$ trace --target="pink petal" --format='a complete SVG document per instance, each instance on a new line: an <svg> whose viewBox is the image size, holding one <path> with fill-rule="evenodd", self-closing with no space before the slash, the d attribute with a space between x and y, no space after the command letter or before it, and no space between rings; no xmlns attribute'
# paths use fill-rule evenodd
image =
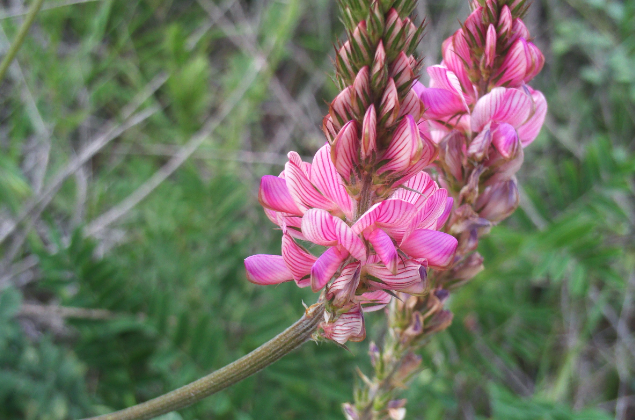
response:
<svg viewBox="0 0 635 420"><path fill-rule="evenodd" d="M293 275L284 262L283 257L276 255L257 254L249 257L244 260L248 280L254 284L263 285L269 285L282 283L293 279Z"/></svg>
<svg viewBox="0 0 635 420"><path fill-rule="evenodd" d="M511 12L508 6L504 5L500 12L498 24L498 32L501 36L505 37L509 35L512 29L513 20Z"/></svg>
<svg viewBox="0 0 635 420"><path fill-rule="evenodd" d="M521 90L515 89L495 88L489 93L478 100L472 113L471 120L472 131L479 132L490 122L508 123L515 127L522 125L528 118L533 108L532 98Z"/></svg>
<svg viewBox="0 0 635 420"><path fill-rule="evenodd" d="M446 199L446 203L444 211L440 217L437 220L436 230L441 230L449 217L451 213L453 206L454 200L451 196Z"/></svg>
<svg viewBox="0 0 635 420"><path fill-rule="evenodd" d="M420 159L423 148L423 144L419 134L418 128L412 116L408 115L402 119L394 133L389 145L381 159L389 161L381 167L376 173L379 174L389 171L399 172L408 169L408 167Z"/></svg>
<svg viewBox="0 0 635 420"><path fill-rule="evenodd" d="M311 181L320 191L323 195L335 203L340 208L347 218L351 218L353 211L353 202L351 198L348 194L331 160L331 147L327 144L318 150L313 160L311 175Z"/></svg>
<svg viewBox="0 0 635 420"><path fill-rule="evenodd" d="M282 256L285 263L293 275L293 278L300 287L304 287L309 285L309 281L308 277L311 272L311 269L318 258L312 255L299 245L287 234L283 234L282 241Z"/></svg>
<svg viewBox="0 0 635 420"><path fill-rule="evenodd" d="M291 160L285 166L285 174L286 184L293 200L301 211L305 211L310 208L319 208L329 210L337 210L337 206L333 202L322 195L319 192L313 185L310 180L311 165L306 166L303 161Z"/></svg>
<svg viewBox="0 0 635 420"><path fill-rule="evenodd" d="M526 84L533 79L542 69L544 65L545 60L544 56L538 47L531 42L527 42L527 46L529 54L530 61L528 61L527 71L523 80Z"/></svg>
<svg viewBox="0 0 635 420"><path fill-rule="evenodd" d="M276 211L300 215L302 214L296 205L287 187L285 180L275 176L270 175L266 175L261 178L259 193L259 201L263 207Z"/></svg>
<svg viewBox="0 0 635 420"><path fill-rule="evenodd" d="M446 205L446 201L448 194L446 189L439 189L434 192L426 202L424 207L416 214L411 223L412 229L416 228L435 229L437 220L444 212Z"/></svg>
<svg viewBox="0 0 635 420"><path fill-rule="evenodd" d="M424 104L426 110L425 111L424 116L429 119L444 119L466 112L465 105L461 97L460 97L453 92L448 90L435 88L425 88L420 97Z"/></svg>
<svg viewBox="0 0 635 420"><path fill-rule="evenodd" d="M304 215L302 221L302 232L308 240L319 245L326 246L331 246L340 245L358 260L362 261L366 261L366 250L363 242L344 221L338 218L334 217L326 211L319 209L310 209Z"/></svg>
<svg viewBox="0 0 635 420"><path fill-rule="evenodd" d="M348 121L354 118L353 117L351 107L351 87L346 87L332 102L329 107L329 112L331 116L334 127L338 130Z"/></svg>
<svg viewBox="0 0 635 420"><path fill-rule="evenodd" d="M422 102L420 98L413 89L409 90L401 104L400 116L410 115L416 120L420 119L424 111L424 107Z"/></svg>
<svg viewBox="0 0 635 420"><path fill-rule="evenodd" d="M356 308L339 316L335 322L321 324L324 337L343 345L347 340L354 341L362 341L365 337L365 330L363 314L359 304Z"/></svg>
<svg viewBox="0 0 635 420"><path fill-rule="evenodd" d="M381 229L376 229L368 234L365 234L366 239L372 244L375 251L379 256L389 271L396 274L398 259L398 254L392 239Z"/></svg>
<svg viewBox="0 0 635 420"><path fill-rule="evenodd" d="M478 161L482 160L487 155L492 138L491 133L489 126L486 126L484 130L475 137L470 143L467 149L467 156Z"/></svg>
<svg viewBox="0 0 635 420"><path fill-rule="evenodd" d="M496 56L496 43L497 37L496 30L493 24L490 24L487 31L486 37L485 54L485 58L487 66L492 67L493 63Z"/></svg>
<svg viewBox="0 0 635 420"><path fill-rule="evenodd" d="M514 155L516 153L519 143L518 135L514 127L506 123L501 123L496 129L492 131L492 143L502 156L507 159Z"/></svg>
<svg viewBox="0 0 635 420"><path fill-rule="evenodd" d="M454 237L445 233L426 229L418 229L408 236L400 245L400 249L412 257L417 258L425 258L430 266L438 268L443 268L451 263L458 243Z"/></svg>
<svg viewBox="0 0 635 420"><path fill-rule="evenodd" d="M360 281L360 276L361 268L359 262L350 264L343 268L338 278L329 286L327 296L328 299L333 299L333 304L337 307L342 307L353 301L358 286Z"/></svg>
<svg viewBox="0 0 635 420"><path fill-rule="evenodd" d="M535 106L534 114L518 129L518 135L523 147L525 147L535 140L539 133L546 117L547 109L547 102L543 94L536 90L531 93Z"/></svg>
<svg viewBox="0 0 635 420"><path fill-rule="evenodd" d="M377 146L376 142L377 134L377 126L375 107L371 104L366 113L363 120L362 131L362 139L360 153L362 159L366 159L370 158L377 153Z"/></svg>
<svg viewBox="0 0 635 420"><path fill-rule="evenodd" d="M334 142L331 152L331 157L337 171L344 180L350 180L354 171L354 168L358 165L359 157L360 142L358 136L357 123L353 120L346 123L339 132Z"/></svg>
<svg viewBox="0 0 635 420"><path fill-rule="evenodd" d="M414 260L406 260L405 263L399 263L397 269L397 273L394 274L381 264L370 264L365 267L368 274L374 278L369 278L374 288L399 291L411 294L420 294L425 291L426 285L423 280L421 271L422 265ZM422 271L425 273L425 266Z"/></svg>
<svg viewBox="0 0 635 420"><path fill-rule="evenodd" d="M437 88L446 90L452 92L461 102L463 106L463 111L470 112L463 94L460 81L456 75L446 67L441 65L427 67L427 71L430 77L430 88Z"/></svg>
<svg viewBox="0 0 635 420"><path fill-rule="evenodd" d="M363 214L351 228L354 233L359 234L372 225L383 227L394 227L406 224L413 216L416 207L410 203L396 199L382 201L372 206L367 212Z"/></svg>
<svg viewBox="0 0 635 420"><path fill-rule="evenodd" d="M515 179L510 180L498 183L488 186L478 198L475 206L480 216L493 222L498 222L509 216L519 206L519 195Z"/></svg>
<svg viewBox="0 0 635 420"><path fill-rule="evenodd" d="M372 312L383 308L389 303L391 299L391 295L381 290L375 290L375 291L363 293L359 299L360 304L365 305L371 305L369 306L363 306L363 312Z"/></svg>
<svg viewBox="0 0 635 420"><path fill-rule="evenodd" d="M499 74L500 78L495 82L499 86L517 87L521 84L527 72L527 64L530 59L528 56L530 53L528 49L526 39L520 38L514 42L514 43L507 53L503 62L500 67Z"/></svg>
<svg viewBox="0 0 635 420"><path fill-rule="evenodd" d="M409 188L399 188L393 193L389 199L394 199L401 200L413 204L418 209L422 208L429 196L439 188L427 172L420 172L408 180L403 186Z"/></svg>
<svg viewBox="0 0 635 420"><path fill-rule="evenodd" d="M331 279L340 267L342 263L349 255L348 251L340 250L337 247L330 247L317 259L311 269L310 278L311 289L316 292L324 287Z"/></svg>

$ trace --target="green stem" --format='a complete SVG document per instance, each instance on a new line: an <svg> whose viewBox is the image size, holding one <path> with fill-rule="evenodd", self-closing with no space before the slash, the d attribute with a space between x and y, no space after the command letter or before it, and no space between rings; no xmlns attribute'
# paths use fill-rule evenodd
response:
<svg viewBox="0 0 635 420"><path fill-rule="evenodd" d="M16 37L12 45L0 64L0 82L1 82L9 66L12 62L24 41L29 30L36 16L44 1L45 0L34 0L28 12L25 20L22 24Z"/></svg>
<svg viewBox="0 0 635 420"><path fill-rule="evenodd" d="M304 316L290 327L271 340L250 353L230 364L198 380L157 398L120 411L92 418L87 420L137 420L148 419L189 406L252 375L278 360L304 343L308 341L323 320L324 304L318 303L308 308Z"/></svg>

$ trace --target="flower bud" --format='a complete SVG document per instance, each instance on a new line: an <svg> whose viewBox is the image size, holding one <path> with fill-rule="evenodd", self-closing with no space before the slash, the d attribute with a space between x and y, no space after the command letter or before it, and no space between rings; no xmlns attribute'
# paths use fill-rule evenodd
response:
<svg viewBox="0 0 635 420"><path fill-rule="evenodd" d="M361 21L357 26L350 37L350 42L353 61L359 68L370 64L373 49L366 29L366 25L365 21Z"/></svg>
<svg viewBox="0 0 635 420"><path fill-rule="evenodd" d="M436 313L425 325L424 334L428 335L444 330L450 326L452 322L453 315L450 311L446 310L441 311Z"/></svg>
<svg viewBox="0 0 635 420"><path fill-rule="evenodd" d="M357 342L363 340L366 334L365 331L363 314L361 309L361 305L357 305L354 309L341 315L333 322L325 322L320 325L323 331L322 336L343 345L348 340Z"/></svg>
<svg viewBox="0 0 635 420"><path fill-rule="evenodd" d="M351 108L356 117L361 117L365 112L367 107L371 101L370 94L370 83L369 70L368 66L364 66L358 73L353 84L351 92Z"/></svg>
<svg viewBox="0 0 635 420"><path fill-rule="evenodd" d="M381 354L381 353L379 348L372 340L369 345L369 355L372 366L375 367L380 360Z"/></svg>
<svg viewBox="0 0 635 420"><path fill-rule="evenodd" d="M390 420L404 420L406 416L406 410L405 405L407 401L404 398L400 400L393 400L388 403L388 414Z"/></svg>
<svg viewBox="0 0 635 420"><path fill-rule="evenodd" d="M483 263L484 259L478 252L471 254L462 261L452 270L451 277L452 280L469 280L476 276L478 273L484 269Z"/></svg>
<svg viewBox="0 0 635 420"><path fill-rule="evenodd" d="M370 74L371 80L371 87L372 91L376 94L380 93L385 86L388 78L388 71L386 61L386 54L383 46L383 42L381 40L376 48L376 50Z"/></svg>
<svg viewBox="0 0 635 420"><path fill-rule="evenodd" d="M492 139L491 130L488 124L470 143L467 152L468 157L474 160L479 161L483 160L487 156L489 148Z"/></svg>
<svg viewBox="0 0 635 420"><path fill-rule="evenodd" d="M322 129L324 133L329 144L332 144L337 134L337 130L335 128L330 114L327 114L323 119Z"/></svg>
<svg viewBox="0 0 635 420"><path fill-rule="evenodd" d="M439 159L446 172L450 174L459 182L463 180L463 168L467 166L466 143L464 135L458 131L454 130L444 138L439 144Z"/></svg>
<svg viewBox="0 0 635 420"><path fill-rule="evenodd" d="M351 87L347 87L341 91L331 103L329 107L329 111L333 125L336 130L340 130L345 123L353 119L351 104Z"/></svg>
<svg viewBox="0 0 635 420"><path fill-rule="evenodd" d="M336 169L345 181L351 180L354 169L359 163L359 141L357 124L353 119L345 124L339 132L333 143L331 150L331 158Z"/></svg>
<svg viewBox="0 0 635 420"><path fill-rule="evenodd" d="M397 119L400 107L398 93L394 82L392 78L387 81L387 85L382 97L379 108L379 125L383 127L387 128L393 125Z"/></svg>
<svg viewBox="0 0 635 420"><path fill-rule="evenodd" d="M386 46L388 49L388 56L390 60L395 55L402 50L403 44L403 22L399 17L398 12L394 9L390 9L386 16L384 38L386 41Z"/></svg>
<svg viewBox="0 0 635 420"><path fill-rule="evenodd" d="M519 206L519 195L515 178L510 180L494 184L489 186L480 194L475 207L481 217L493 222L497 222L502 220L509 216Z"/></svg>
<svg viewBox="0 0 635 420"><path fill-rule="evenodd" d="M417 121L419 121L423 114L424 110L424 105L419 96L414 89L410 89L407 93L404 99L401 103L400 108L400 116L410 115Z"/></svg>
<svg viewBox="0 0 635 420"><path fill-rule="evenodd" d="M510 48L505 57L494 79L496 86L517 87L521 85L527 73L527 63L531 61L531 53L527 45L527 41L523 38L518 38Z"/></svg>
<svg viewBox="0 0 635 420"><path fill-rule="evenodd" d="M375 109L374 105L371 105L367 110L363 120L362 129L362 136L360 152L361 158L364 161L372 158L377 152L377 122Z"/></svg>
<svg viewBox="0 0 635 420"><path fill-rule="evenodd" d="M398 91L402 92L406 89L410 89L412 82L414 78L414 73L410 65L410 59L402 50L398 55L394 62L392 63L389 74L393 79L398 90Z"/></svg>
<svg viewBox="0 0 635 420"><path fill-rule="evenodd" d="M497 36L496 31L493 24L490 24L487 31L486 37L485 52L484 50L485 62L486 66L492 67L494 60L496 56L496 44Z"/></svg>
<svg viewBox="0 0 635 420"><path fill-rule="evenodd" d="M384 14L381 9L379 1L375 1L371 4L371 8L370 15L368 21L368 33L371 45L375 45L381 38L384 32L385 26L385 21Z"/></svg>
<svg viewBox="0 0 635 420"><path fill-rule="evenodd" d="M492 144L496 149L505 159L509 159L514 156L521 147L518 135L515 128L511 125L506 123L496 124L496 127L491 131L492 137Z"/></svg>
<svg viewBox="0 0 635 420"><path fill-rule="evenodd" d="M342 271L340 275L331 285L328 289L327 298L332 300L332 304L336 307L342 307L352 300L359 284L360 280L361 267L359 263L353 263L347 265Z"/></svg>
<svg viewBox="0 0 635 420"><path fill-rule="evenodd" d="M379 174L386 172L401 172L406 170L420 159L423 148L423 144L420 137L418 128L412 116L406 115L401 121L394 133L393 137L381 159L387 162L376 172Z"/></svg>
<svg viewBox="0 0 635 420"><path fill-rule="evenodd" d="M337 76L341 78L346 86L351 83L355 76L355 72L351 63L352 57L351 52L350 41L346 41L340 48L337 52L335 61L336 72Z"/></svg>
<svg viewBox="0 0 635 420"><path fill-rule="evenodd" d="M357 411L354 407L354 406L349 403L346 403L342 404L342 409L344 413L345 417L346 420L359 420L359 415Z"/></svg>
<svg viewBox="0 0 635 420"><path fill-rule="evenodd" d="M501 10L499 17L498 24L496 30L500 37L506 39L511 35L513 20L511 12L508 6L504 5Z"/></svg>

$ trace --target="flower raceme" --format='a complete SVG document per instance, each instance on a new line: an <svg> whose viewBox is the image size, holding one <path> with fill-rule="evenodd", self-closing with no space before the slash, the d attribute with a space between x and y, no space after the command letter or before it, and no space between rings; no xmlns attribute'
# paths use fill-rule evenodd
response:
<svg viewBox="0 0 635 420"><path fill-rule="evenodd" d="M453 200L447 197L447 190L438 187L428 174L420 170L387 198L373 205L355 220L356 202L348 194L344 183L331 159L332 153L331 146L327 144L318 150L311 164L302 161L295 152L289 152L289 160L280 176L263 176L258 197L269 219L281 228L283 234L281 255L254 255L245 260L248 278L254 284L269 285L294 280L299 287L309 286L316 292L326 287L326 297L346 315L336 319L324 329L324 336L340 342L363 338L362 308L366 311L380 309L390 301L392 292L400 291L412 294L423 294L426 289L426 267L443 268L451 262L457 243L456 238L437 230L447 221ZM326 248L319 257L301 245L303 241ZM350 323L358 323L358 327L351 327ZM331 285L326 285L331 279L335 279ZM416 129L413 135L421 136ZM343 329L351 334L343 334Z"/></svg>

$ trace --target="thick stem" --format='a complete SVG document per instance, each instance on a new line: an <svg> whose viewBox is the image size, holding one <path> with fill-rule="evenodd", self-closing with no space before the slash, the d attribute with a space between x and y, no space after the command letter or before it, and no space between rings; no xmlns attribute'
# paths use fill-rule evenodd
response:
<svg viewBox="0 0 635 420"><path fill-rule="evenodd" d="M310 339L323 319L324 303L318 303L308 308L304 316L290 327L271 340L250 353L230 364L198 380L157 398L120 411L92 418L87 420L137 420L148 419L186 407L234 384L248 377L280 359Z"/></svg>

